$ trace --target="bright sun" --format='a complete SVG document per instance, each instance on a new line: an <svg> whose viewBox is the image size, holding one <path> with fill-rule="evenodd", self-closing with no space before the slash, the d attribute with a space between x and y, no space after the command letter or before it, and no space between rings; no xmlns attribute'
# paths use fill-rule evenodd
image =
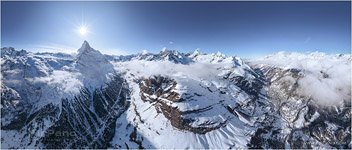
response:
<svg viewBox="0 0 352 150"><path fill-rule="evenodd" d="M86 26L83 26L79 27L79 33L82 35L86 35L88 31L87 27Z"/></svg>

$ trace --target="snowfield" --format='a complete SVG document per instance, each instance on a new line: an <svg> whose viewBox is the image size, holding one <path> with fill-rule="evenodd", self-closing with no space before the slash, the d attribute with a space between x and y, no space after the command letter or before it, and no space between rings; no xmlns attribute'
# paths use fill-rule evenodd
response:
<svg viewBox="0 0 352 150"><path fill-rule="evenodd" d="M239 118L234 118L222 105L218 105L219 101L224 101L223 104L230 105L236 101L235 93L241 93L240 89L232 85L227 81L222 79L221 75L223 71L221 67L234 65L230 62L211 64L210 62L198 63L193 63L188 65L172 63L168 61L155 61L134 60L127 62L113 62L115 69L120 71L127 75L127 81L132 87L132 89L137 89L131 95L133 104L127 112L127 121L137 126L140 133L147 141L144 145L150 144L153 146L144 148L198 148L217 148L221 147L244 148L249 141L248 134L253 134L250 126L245 126L246 122L242 122ZM138 85L134 80L151 77L149 76L163 76L174 79L178 84L174 91L181 95L189 93L196 93L202 96L182 102L169 104L183 111L189 111L203 109L212 106L212 109L200 114L195 114L189 117L196 120L192 124L192 126L198 126L205 122L215 122L211 126L216 126L223 122L229 121L227 125L217 130L212 131L205 134L195 134L191 132L186 132L176 129L170 125L169 121L165 118L153 108L153 103L143 102L140 97L140 92ZM228 89L229 94L225 95L208 91L207 87L214 91L223 88ZM126 141L113 140L111 144L122 145ZM116 132L115 138L127 133ZM144 121L134 121L136 117ZM135 111L139 112L140 116L136 116ZM244 93L240 98L247 96ZM232 72L229 68L226 72ZM233 73L236 69L232 68ZM164 101L168 101L166 98Z"/></svg>

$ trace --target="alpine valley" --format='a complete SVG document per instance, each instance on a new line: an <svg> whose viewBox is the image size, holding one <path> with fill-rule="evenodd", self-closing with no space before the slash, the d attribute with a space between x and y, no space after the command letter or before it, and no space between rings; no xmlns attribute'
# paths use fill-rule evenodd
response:
<svg viewBox="0 0 352 150"><path fill-rule="evenodd" d="M163 50L156 54L144 53L123 56L105 55L94 49L85 40L77 54L53 53L34 53L7 47L1 49L1 148L55 148L152 149L174 148L185 149L236 149L240 148L279 149L305 149L309 148L344 149L351 149L351 63L352 59L350 54L338 54L281 52L258 59L243 59L233 56L226 56L220 53L210 54L203 53L197 50L190 53L183 53L173 50Z"/></svg>

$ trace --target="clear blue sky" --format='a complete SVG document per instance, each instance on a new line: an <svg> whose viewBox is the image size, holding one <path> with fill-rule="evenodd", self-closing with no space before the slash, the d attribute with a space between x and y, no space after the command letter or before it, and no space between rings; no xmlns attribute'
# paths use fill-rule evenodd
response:
<svg viewBox="0 0 352 150"><path fill-rule="evenodd" d="M1 47L10 46L20 49L26 49L32 51L38 51L56 49L64 49L64 52L72 52L79 48L84 40L88 40L92 47L106 53L137 53L145 49L151 52L158 52L163 48L176 49L183 52L193 51L198 48L207 53L220 51L228 55L238 55L244 57L262 56L279 51L321 51L329 53L351 53L351 2L1 2ZM76 31L81 24L87 24L89 33L83 37Z"/></svg>

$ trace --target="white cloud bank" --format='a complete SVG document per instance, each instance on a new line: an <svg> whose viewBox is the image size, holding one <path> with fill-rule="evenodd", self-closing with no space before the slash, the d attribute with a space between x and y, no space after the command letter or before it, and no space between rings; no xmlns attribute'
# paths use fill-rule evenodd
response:
<svg viewBox="0 0 352 150"><path fill-rule="evenodd" d="M258 59L252 61L252 63L259 64L267 64L286 69L292 68L303 69L304 77L299 80L299 92L306 96L310 96L319 103L325 105L334 105L342 103L344 101L351 101L351 54L341 55L328 55L324 53L315 52L307 54L292 52L293 53L284 52L280 52L273 55Z"/></svg>

